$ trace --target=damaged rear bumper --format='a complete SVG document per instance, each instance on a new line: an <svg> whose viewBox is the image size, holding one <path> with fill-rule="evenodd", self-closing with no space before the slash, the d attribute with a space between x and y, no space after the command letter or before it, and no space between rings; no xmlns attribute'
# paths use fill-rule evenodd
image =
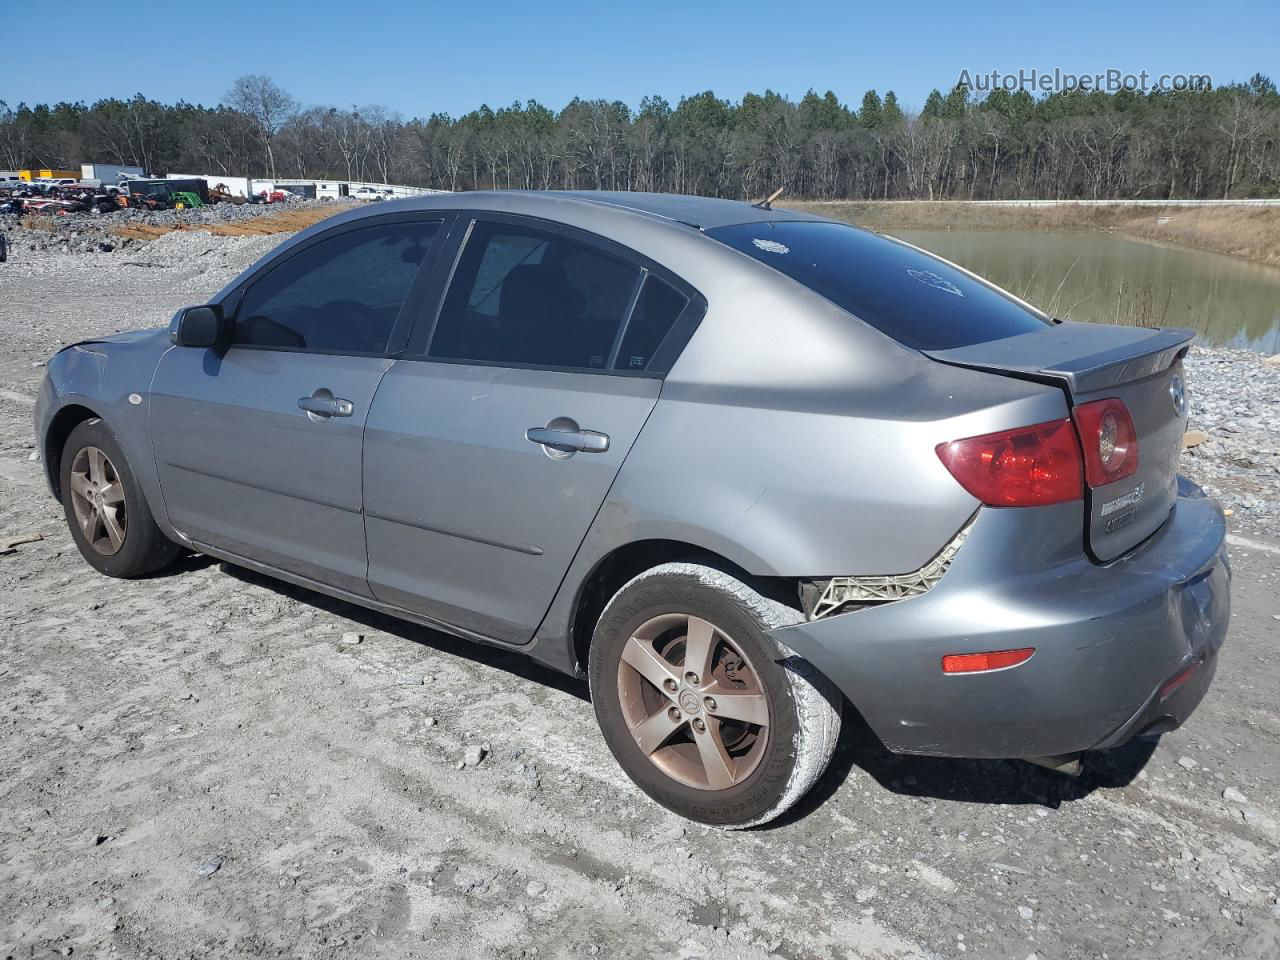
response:
<svg viewBox="0 0 1280 960"><path fill-rule="evenodd" d="M1116 746L1141 733L1165 732L1181 724L1197 706L1211 682L1229 619L1229 571L1222 510L1193 484L1180 477L1178 498L1168 522L1133 552L1107 565L1097 565L1084 556L1079 503L1032 509L982 509L945 576L924 595L779 629L773 635L824 672L846 695L889 749L900 753L977 758L1048 757ZM1035 647L1032 659L1013 668L983 673L943 674L940 661L947 654L1004 650Z"/></svg>

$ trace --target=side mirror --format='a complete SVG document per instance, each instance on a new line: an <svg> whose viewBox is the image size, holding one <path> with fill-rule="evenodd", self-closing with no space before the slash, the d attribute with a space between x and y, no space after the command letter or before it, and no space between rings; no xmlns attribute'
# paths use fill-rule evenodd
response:
<svg viewBox="0 0 1280 960"><path fill-rule="evenodd" d="M178 346L202 348L222 348L228 340L229 325L219 304L186 307L175 316L169 333L171 342Z"/></svg>

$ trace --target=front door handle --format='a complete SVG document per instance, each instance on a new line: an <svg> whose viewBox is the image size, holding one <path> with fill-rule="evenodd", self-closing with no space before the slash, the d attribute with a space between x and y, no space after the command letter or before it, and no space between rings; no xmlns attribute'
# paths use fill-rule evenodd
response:
<svg viewBox="0 0 1280 960"><path fill-rule="evenodd" d="M590 453L608 452L610 439L608 435L590 430L557 428L550 425L546 427L532 427L527 429L525 434L527 440L553 450L565 453L583 452Z"/></svg>
<svg viewBox="0 0 1280 960"><path fill-rule="evenodd" d="M351 401L333 396L332 392L325 388L319 388L311 396L299 398L297 402L298 408L305 411L313 418L351 417L354 411L354 407Z"/></svg>

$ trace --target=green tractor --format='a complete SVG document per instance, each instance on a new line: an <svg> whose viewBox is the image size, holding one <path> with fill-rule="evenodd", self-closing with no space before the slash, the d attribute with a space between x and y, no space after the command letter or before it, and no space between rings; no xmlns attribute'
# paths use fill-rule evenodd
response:
<svg viewBox="0 0 1280 960"><path fill-rule="evenodd" d="M176 210L180 210L201 207L205 205L201 198L197 193L188 191L176 191L169 194L169 206Z"/></svg>

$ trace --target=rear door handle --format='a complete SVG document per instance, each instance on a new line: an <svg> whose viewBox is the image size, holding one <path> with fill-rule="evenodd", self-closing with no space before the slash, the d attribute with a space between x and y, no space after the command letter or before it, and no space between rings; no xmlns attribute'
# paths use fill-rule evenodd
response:
<svg viewBox="0 0 1280 960"><path fill-rule="evenodd" d="M531 427L526 430L526 439L530 441L561 452L570 453L574 452L601 453L608 451L610 439L608 435L593 430L581 430L557 429L550 427Z"/></svg>
<svg viewBox="0 0 1280 960"><path fill-rule="evenodd" d="M299 398L297 402L298 408L305 411L314 417L326 418L335 417L351 417L355 409L351 401L336 397L326 388L321 388L313 392L311 396Z"/></svg>

